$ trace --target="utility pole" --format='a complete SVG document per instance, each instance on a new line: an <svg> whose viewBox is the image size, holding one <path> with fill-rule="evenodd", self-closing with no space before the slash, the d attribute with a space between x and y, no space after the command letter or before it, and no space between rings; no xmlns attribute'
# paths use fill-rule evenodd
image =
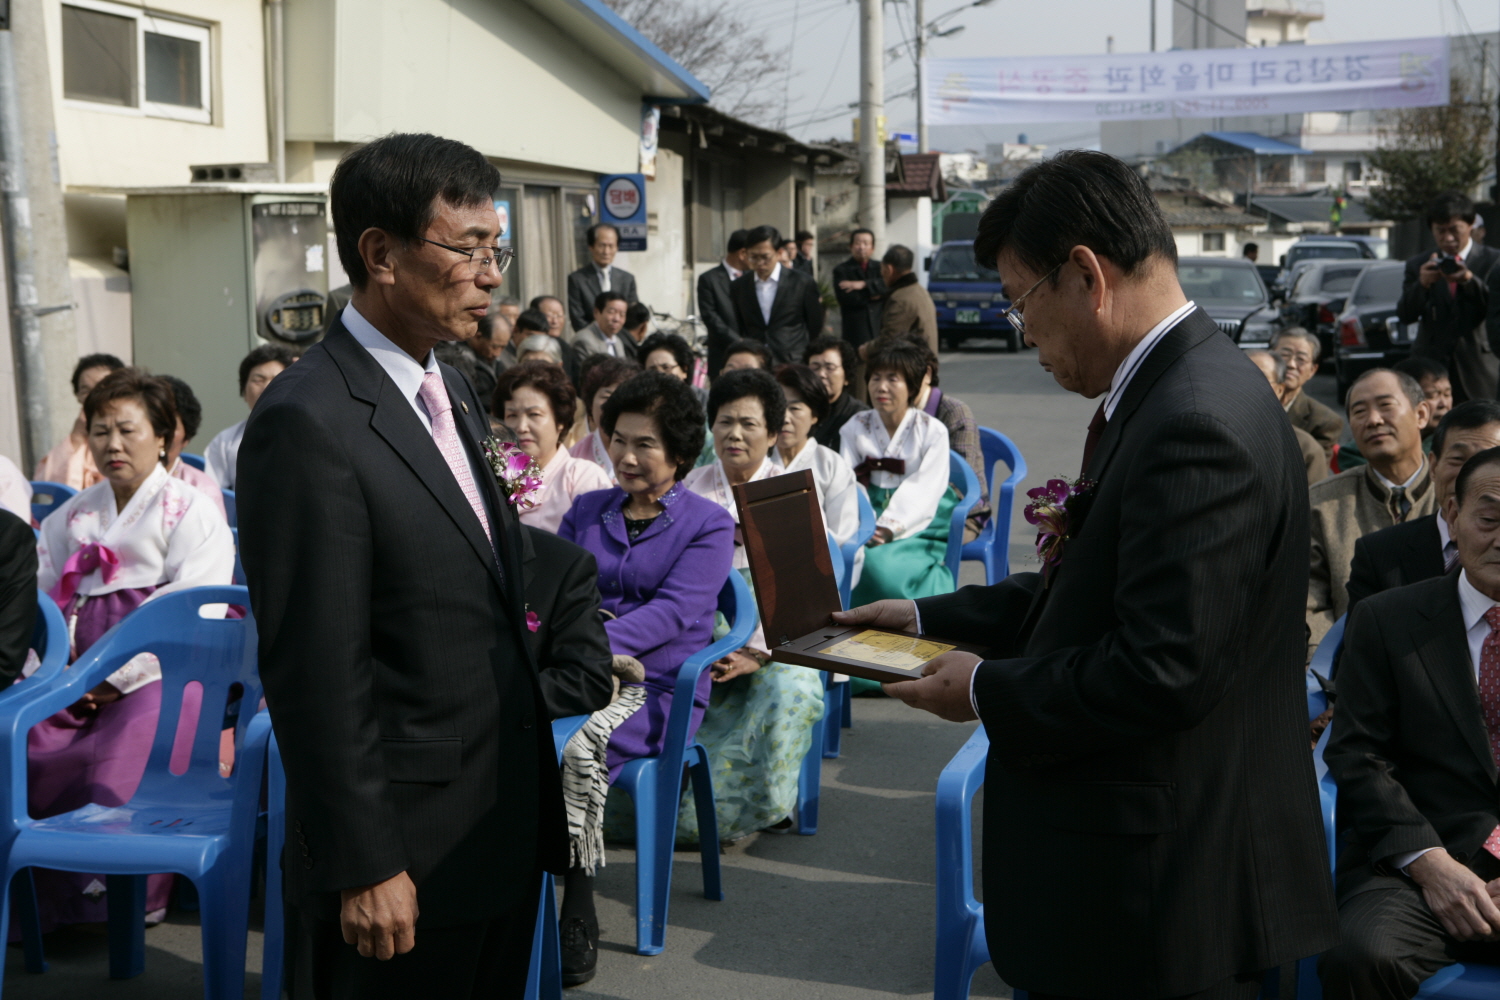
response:
<svg viewBox="0 0 1500 1000"><path fill-rule="evenodd" d="M914 0L916 49L916 57L917 137L918 153L927 153L929 149L926 100L925 68L927 27L925 17L925 0Z"/></svg>
<svg viewBox="0 0 1500 1000"><path fill-rule="evenodd" d="M873 233L876 247L882 248L886 240L885 182L885 152L880 130L883 113L883 67L884 53L882 0L860 0L861 18L860 133L859 149L860 169L858 212L859 224Z"/></svg>
<svg viewBox="0 0 1500 1000"><path fill-rule="evenodd" d="M12 333L23 428L23 467L30 469L52 447L45 364L38 307L34 246L25 151L18 93L18 79L9 0L0 0L0 196L3 200L4 241Z"/></svg>
<svg viewBox="0 0 1500 1000"><path fill-rule="evenodd" d="M1156 44L1157 20L1156 0L1148 0L1150 11L1150 51L1154 53L1157 49Z"/></svg>

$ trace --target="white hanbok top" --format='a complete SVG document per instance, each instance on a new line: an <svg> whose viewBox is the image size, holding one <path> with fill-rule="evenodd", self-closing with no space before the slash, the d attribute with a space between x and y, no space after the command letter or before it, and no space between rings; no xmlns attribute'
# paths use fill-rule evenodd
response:
<svg viewBox="0 0 1500 1000"><path fill-rule="evenodd" d="M606 472L593 462L573 457L566 449L559 447L554 456L541 471L542 484L538 492L539 505L518 515L523 524L555 534L577 496L592 491L610 488L613 484Z"/></svg>
<svg viewBox="0 0 1500 1000"><path fill-rule="evenodd" d="M948 430L941 422L916 408L909 408L893 436L888 433L878 411L872 409L853 414L841 429L841 454L853 470L868 458L898 458L905 461L905 474L877 470L872 472L869 481L872 486L895 490L884 511L877 517L877 527L887 527L895 541L915 536L929 526L948 487L950 448Z"/></svg>
<svg viewBox="0 0 1500 1000"><path fill-rule="evenodd" d="M841 455L809 438L800 452L786 464L785 472L790 473L806 469L812 470L826 529L841 546L850 541L858 531L858 484L850 465Z"/></svg>
<svg viewBox="0 0 1500 1000"><path fill-rule="evenodd" d="M237 456L245 431L247 421L243 420L220 432L212 439L204 453L206 471L222 489L235 490Z"/></svg>
<svg viewBox="0 0 1500 1000"><path fill-rule="evenodd" d="M720 460L716 459L712 464L693 469L683 480L683 485L691 491L713 501L729 512L738 527L740 521L731 486ZM784 474L785 469L767 456L748 481L759 481ZM734 570L747 570L750 564L737 528L733 564ZM769 651L760 622L746 646L763 651Z"/></svg>
<svg viewBox="0 0 1500 1000"><path fill-rule="evenodd" d="M10 511L30 524L32 519L31 508L32 491L30 482L16 465L8 458L0 455L0 507Z"/></svg>
<svg viewBox="0 0 1500 1000"><path fill-rule="evenodd" d="M602 436L602 429L596 428L574 444L569 451L573 457L594 463L604 471L611 485L616 485L616 477L613 464Z"/></svg>

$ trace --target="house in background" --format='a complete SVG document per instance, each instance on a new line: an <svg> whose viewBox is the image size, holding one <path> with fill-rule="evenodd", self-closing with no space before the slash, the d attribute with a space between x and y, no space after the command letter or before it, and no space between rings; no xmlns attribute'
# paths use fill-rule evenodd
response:
<svg viewBox="0 0 1500 1000"><path fill-rule="evenodd" d="M1153 173L1147 180L1173 233L1179 256L1217 256L1240 258L1246 243L1257 243L1261 260L1272 260L1272 245L1265 219L1251 214L1229 202L1214 197L1197 190L1188 178Z"/></svg>

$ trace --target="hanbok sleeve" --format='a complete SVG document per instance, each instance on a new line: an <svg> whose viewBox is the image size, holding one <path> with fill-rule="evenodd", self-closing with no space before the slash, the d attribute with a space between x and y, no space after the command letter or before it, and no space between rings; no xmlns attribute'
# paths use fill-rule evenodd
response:
<svg viewBox="0 0 1500 1000"><path fill-rule="evenodd" d="M854 414L839 428L839 453L852 470L863 460L856 443L859 435L863 429L863 422L858 414Z"/></svg>
<svg viewBox="0 0 1500 1000"><path fill-rule="evenodd" d="M887 528L895 541L915 536L927 528L935 515L949 481L949 440L946 427L936 420L920 413L921 428L914 427L903 443L901 450L907 465L907 473L877 521L877 526Z"/></svg>
<svg viewBox="0 0 1500 1000"><path fill-rule="evenodd" d="M193 587L230 585L233 578L235 553L232 532L208 496L194 489L192 499L176 524L168 527L167 550L164 569L167 581L152 594L152 598Z"/></svg>
<svg viewBox="0 0 1500 1000"><path fill-rule="evenodd" d="M840 546L849 542L857 532L859 519L857 494L858 485L850 465L840 454L817 445L819 464L824 473L822 486L823 496L823 511L826 529L831 532Z"/></svg>
<svg viewBox="0 0 1500 1000"><path fill-rule="evenodd" d="M71 498L67 503L44 520L41 525L37 546L38 556L38 574L37 585L41 590L50 593L61 578L64 566L70 553L67 536L68 521L75 501Z"/></svg>

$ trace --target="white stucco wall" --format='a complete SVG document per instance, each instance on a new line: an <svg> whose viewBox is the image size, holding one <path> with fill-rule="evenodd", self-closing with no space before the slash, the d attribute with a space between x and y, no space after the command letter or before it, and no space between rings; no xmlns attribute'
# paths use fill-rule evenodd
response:
<svg viewBox="0 0 1500 1000"><path fill-rule="evenodd" d="M672 150L658 149L656 163L656 179L647 181L646 192L649 231L647 251L618 254L618 264L636 277L639 299L657 312L666 312L678 318L685 317L692 309L685 267L685 208L682 195L683 158Z"/></svg>

